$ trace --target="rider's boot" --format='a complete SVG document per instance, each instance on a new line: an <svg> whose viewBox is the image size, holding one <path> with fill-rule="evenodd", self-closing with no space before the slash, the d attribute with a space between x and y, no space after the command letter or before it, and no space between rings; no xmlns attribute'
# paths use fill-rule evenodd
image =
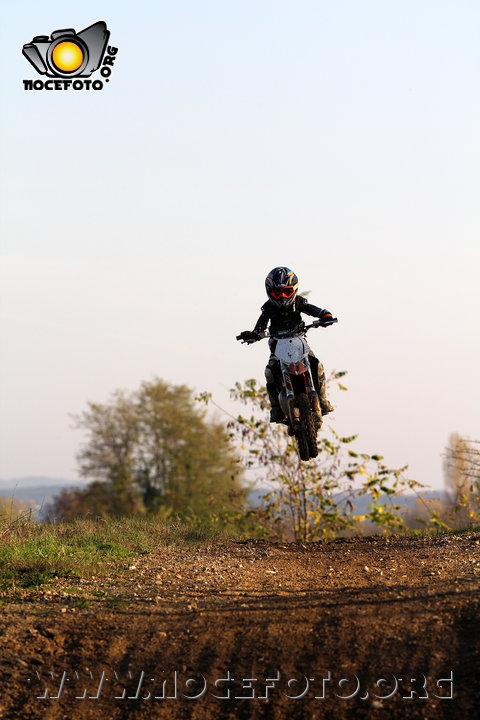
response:
<svg viewBox="0 0 480 720"><path fill-rule="evenodd" d="M282 422L285 416L280 406L278 399L278 395L276 387L274 383L267 382L266 387L271 405L270 418L270 423L275 423Z"/></svg>
<svg viewBox="0 0 480 720"><path fill-rule="evenodd" d="M325 415L335 410L334 408L326 396L326 382L323 370L318 376L319 388L319 398L322 415Z"/></svg>

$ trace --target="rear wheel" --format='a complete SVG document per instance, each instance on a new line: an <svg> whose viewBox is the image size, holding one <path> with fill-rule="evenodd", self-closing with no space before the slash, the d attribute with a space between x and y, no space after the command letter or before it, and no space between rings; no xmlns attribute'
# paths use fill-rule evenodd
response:
<svg viewBox="0 0 480 720"><path fill-rule="evenodd" d="M306 394L301 394L298 399L298 405L300 410L301 424L303 432L302 433L305 437L309 455L312 459L318 455L317 434L317 428L316 419L311 407L309 400Z"/></svg>

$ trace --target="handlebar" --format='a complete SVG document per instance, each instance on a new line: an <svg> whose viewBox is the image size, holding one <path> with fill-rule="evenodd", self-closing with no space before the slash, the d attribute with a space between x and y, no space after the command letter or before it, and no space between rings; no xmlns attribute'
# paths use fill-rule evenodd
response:
<svg viewBox="0 0 480 720"><path fill-rule="evenodd" d="M327 320L323 320L319 319L299 330L291 330L272 334L271 332L263 331L255 338L251 337L251 331L245 331L236 336L236 339L245 343L250 344L266 338L274 337L278 339L305 333L311 328L326 327L338 322L338 318L330 318Z"/></svg>
<svg viewBox="0 0 480 720"><path fill-rule="evenodd" d="M333 317L326 320L322 320L320 319L306 326L304 330L306 331L307 330L314 327L327 327L338 322L338 318L333 318Z"/></svg>

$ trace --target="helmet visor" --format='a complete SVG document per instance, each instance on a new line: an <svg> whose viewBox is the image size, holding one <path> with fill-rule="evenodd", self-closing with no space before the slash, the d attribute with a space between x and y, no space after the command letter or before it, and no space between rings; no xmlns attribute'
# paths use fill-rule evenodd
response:
<svg viewBox="0 0 480 720"><path fill-rule="evenodd" d="M295 288L291 286L281 286L283 287L275 288L271 289L270 293L273 298L276 299L284 298L288 299L292 298L295 292Z"/></svg>

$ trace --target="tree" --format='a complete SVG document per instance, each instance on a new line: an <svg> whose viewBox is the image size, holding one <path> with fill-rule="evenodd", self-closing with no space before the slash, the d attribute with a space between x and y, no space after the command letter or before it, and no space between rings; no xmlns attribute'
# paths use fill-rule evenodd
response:
<svg viewBox="0 0 480 720"><path fill-rule="evenodd" d="M406 478L403 473L407 468L390 469L383 462L382 456L356 452L349 447L357 436L341 436L331 429L330 436L321 435L318 442L319 456L307 463L300 460L295 439L289 436L284 425L270 425L266 416L269 405L266 389L251 378L243 384L237 383L231 392L233 398L248 408L247 415L240 414L229 423L229 428L240 444L244 468L258 472L258 479L263 486L268 485L272 489L264 496L262 506L256 516L270 533L303 542L334 536L341 532L359 530L361 522L370 527L389 529L405 527L403 516L405 509L398 501L398 495L406 489L414 490L422 486L418 482ZM356 515L354 500L358 506L360 496L365 496L365 510ZM332 373L329 381L336 381L341 389L347 390L338 380L346 373ZM202 399L209 401L209 395L203 394Z"/></svg>
<svg viewBox="0 0 480 720"><path fill-rule="evenodd" d="M72 491L69 496L72 509L78 504L78 510L83 511L85 507L95 508L95 513L110 515L139 514L145 511L146 507L136 482L135 456L139 439L139 423L136 397L116 389L107 404L89 402L87 410L80 415L74 417L75 426L87 432L87 441L81 448L77 456L81 476L94 482L86 491ZM65 501L68 495L63 495Z"/></svg>
<svg viewBox="0 0 480 720"><path fill-rule="evenodd" d="M454 526L461 526L480 522L480 442L467 440L454 432L450 437L444 456L444 474L450 506L450 511L447 518Z"/></svg>
<svg viewBox="0 0 480 720"><path fill-rule="evenodd" d="M205 412L194 402L191 391L184 385L170 386L158 378L150 382L144 382L136 392L128 393L116 390L106 404L89 402L87 410L74 418L76 427L86 432L86 439L77 456L81 477L93 481L86 490L64 492L58 499L54 511L65 519L83 513L88 507L94 514L107 515L138 514L147 512L200 517L225 514L237 507L245 498L246 490L242 484L242 469L232 447L228 433L220 423L206 421Z"/></svg>

